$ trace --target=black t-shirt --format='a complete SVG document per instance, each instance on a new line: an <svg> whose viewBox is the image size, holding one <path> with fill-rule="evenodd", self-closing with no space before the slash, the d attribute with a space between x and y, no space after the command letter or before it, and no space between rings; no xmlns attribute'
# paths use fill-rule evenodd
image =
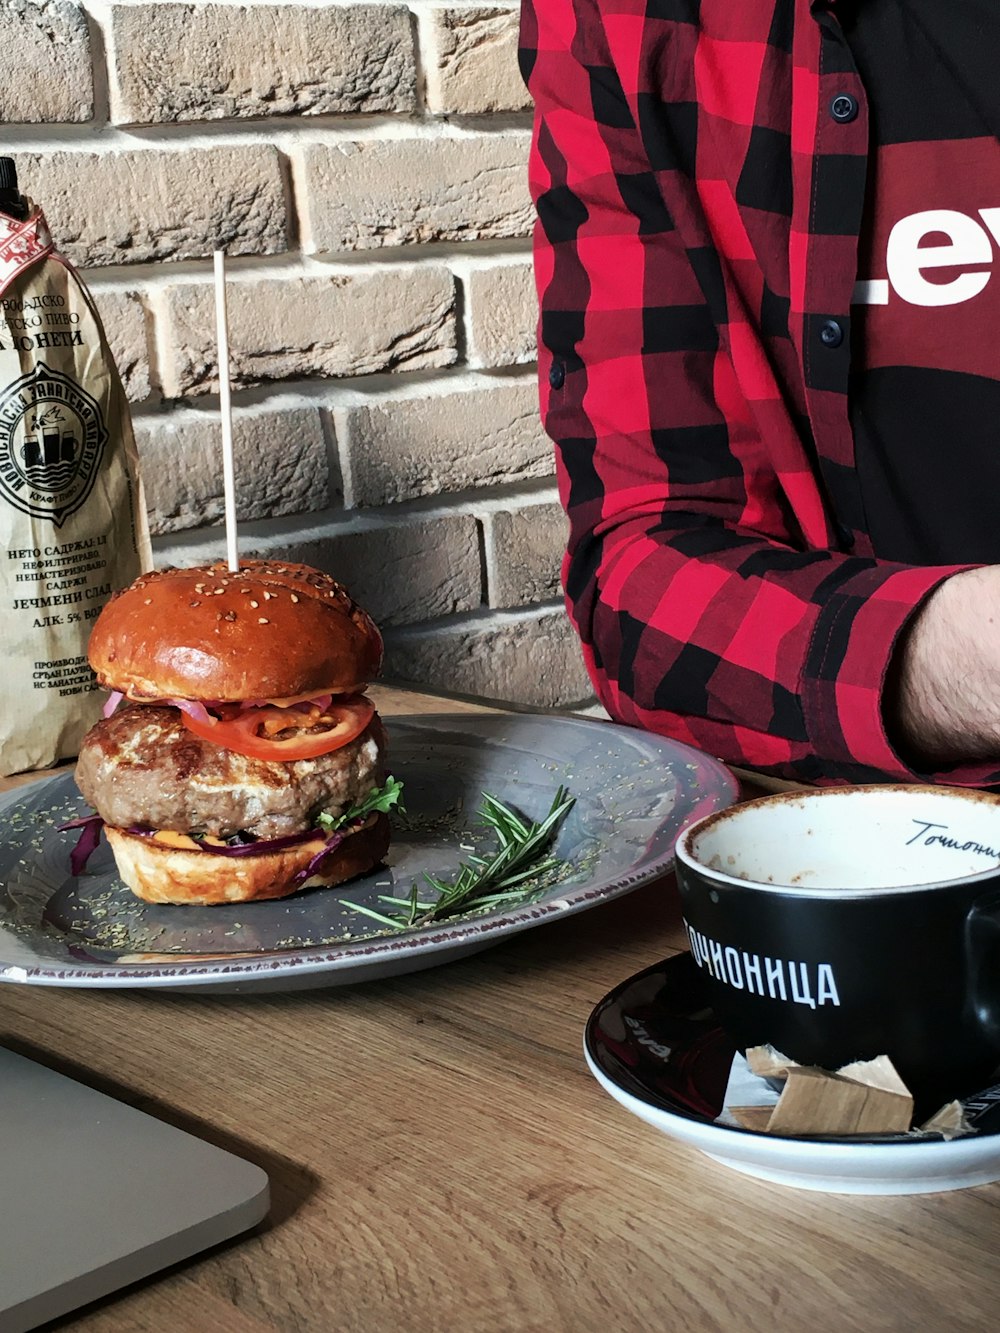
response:
<svg viewBox="0 0 1000 1333"><path fill-rule="evenodd" d="M876 556L918 564L1000 561L1000 79L996 71L1000 40L1000 6L993 0L859 0L845 29L868 95L872 146L852 324L851 416L862 496Z"/></svg>

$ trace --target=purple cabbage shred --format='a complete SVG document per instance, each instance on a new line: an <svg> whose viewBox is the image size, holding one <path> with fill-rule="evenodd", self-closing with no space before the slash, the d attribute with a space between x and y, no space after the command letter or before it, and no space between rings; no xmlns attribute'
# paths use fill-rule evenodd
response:
<svg viewBox="0 0 1000 1333"><path fill-rule="evenodd" d="M78 828L82 831L70 855L70 866L72 875L78 878L84 871L90 857L98 847L105 821L97 814L72 821L60 826L61 830Z"/></svg>

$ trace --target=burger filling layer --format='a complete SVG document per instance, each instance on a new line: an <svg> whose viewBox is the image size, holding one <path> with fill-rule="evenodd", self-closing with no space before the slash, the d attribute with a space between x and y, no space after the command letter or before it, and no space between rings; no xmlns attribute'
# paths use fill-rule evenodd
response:
<svg viewBox="0 0 1000 1333"><path fill-rule="evenodd" d="M377 714L359 735L336 750L316 757L278 762L242 755L193 734L176 707L140 705L123 707L90 730L81 748L75 779L83 795L106 823L122 828L141 828L172 831L197 838L269 840L313 829L321 813L337 817L382 785L384 734Z"/></svg>

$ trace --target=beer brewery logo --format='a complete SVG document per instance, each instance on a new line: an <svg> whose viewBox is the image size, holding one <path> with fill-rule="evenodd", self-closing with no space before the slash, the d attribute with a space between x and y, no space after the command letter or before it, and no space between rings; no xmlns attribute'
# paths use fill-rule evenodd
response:
<svg viewBox="0 0 1000 1333"><path fill-rule="evenodd" d="M53 520L57 528L86 501L96 477L108 437L100 406L74 379L41 363L0 392L0 494L18 509L33 516Z"/></svg>

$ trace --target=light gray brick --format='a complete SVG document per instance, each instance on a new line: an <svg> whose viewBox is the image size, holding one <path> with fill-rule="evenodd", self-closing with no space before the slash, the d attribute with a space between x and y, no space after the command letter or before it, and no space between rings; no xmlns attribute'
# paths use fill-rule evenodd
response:
<svg viewBox="0 0 1000 1333"><path fill-rule="evenodd" d="M146 313L141 294L134 290L101 289L93 293L110 349L127 395L130 401L139 402L149 397L151 390L149 356L146 322Z"/></svg>
<svg viewBox="0 0 1000 1333"><path fill-rule="evenodd" d="M449 271L437 266L324 276L257 279L244 275L227 283L232 387L241 388L272 381L369 374L380 371L437 367L453 364L457 356L454 281ZM164 393L170 398L217 391L217 362L213 288L210 283L183 283L170 286L164 291L165 319Z"/></svg>
<svg viewBox="0 0 1000 1333"><path fill-rule="evenodd" d="M457 515L435 519L401 521L321 536L284 546L282 556L320 567L343 582L382 628L451 615L476 608L481 601L481 573L476 523L470 515Z"/></svg>
<svg viewBox="0 0 1000 1333"><path fill-rule="evenodd" d="M382 628L440 618L475 609L481 603L481 576L477 524L471 515L457 514L435 518L417 517L378 522L331 516L291 534L266 536L241 534L239 550L242 558L261 557L300 561L333 574L361 602ZM157 539L154 549L156 563L189 565L219 558L219 538L195 536L184 539Z"/></svg>
<svg viewBox="0 0 1000 1333"><path fill-rule="evenodd" d="M237 146L202 148L190 145L183 151L149 149L97 153L61 151L20 155L19 166L31 193L43 207L58 249L79 267L201 258L222 247L231 255L279 253L287 248L284 192L276 149L266 144L242 144Z"/></svg>
<svg viewBox="0 0 1000 1333"><path fill-rule="evenodd" d="M318 408L312 408L276 410L233 410L233 435L237 517L241 522L324 509L331 499L327 451ZM217 414L167 413L135 420L135 428L152 534L161 535L224 521L221 431Z"/></svg>
<svg viewBox="0 0 1000 1333"><path fill-rule="evenodd" d="M345 499L348 505L377 505L442 493L517 482L549 475L554 470L553 451L539 421L535 383L495 382L453 393L388 400L378 405L347 410L341 435L346 452Z"/></svg>
<svg viewBox="0 0 1000 1333"><path fill-rule="evenodd" d="M525 505L518 509L495 511L484 516L484 532L490 606L508 608L546 601L558 596L560 591L559 574L567 537L567 522L559 503Z"/></svg>
<svg viewBox="0 0 1000 1333"><path fill-rule="evenodd" d="M315 143L303 148L303 172L305 184L304 241L307 250L318 252L367 249L416 243L507 238L529 235L533 215L527 188L528 134L519 132L489 135L349 141L337 144Z"/></svg>
<svg viewBox="0 0 1000 1333"><path fill-rule="evenodd" d="M531 100L520 74L517 59L518 29L517 7L483 6L448 7L433 11L430 18L434 36L435 59L428 72L428 108L436 114L477 114L528 110Z"/></svg>
<svg viewBox="0 0 1000 1333"><path fill-rule="evenodd" d="M95 113L90 41L85 12L80 5L63 0L6 0L0 9L0 123L88 122ZM32 197L44 202L26 173L21 187Z"/></svg>
<svg viewBox="0 0 1000 1333"><path fill-rule="evenodd" d="M535 361L537 348L536 333L538 306L531 262L526 259L518 263L495 264L471 270L465 282L466 305L469 330L469 358L472 365L483 367L498 367Z"/></svg>
<svg viewBox="0 0 1000 1333"><path fill-rule="evenodd" d="M346 6L185 4L163 3L112 6L111 118L123 124L301 115L412 112L416 106L416 62L410 14L404 6L363 4Z"/></svg>
<svg viewBox="0 0 1000 1333"><path fill-rule="evenodd" d="M567 617L560 612L483 622L476 621L402 632L387 636L385 679L415 684L535 707L570 707L594 697L584 666L579 643Z"/></svg>

